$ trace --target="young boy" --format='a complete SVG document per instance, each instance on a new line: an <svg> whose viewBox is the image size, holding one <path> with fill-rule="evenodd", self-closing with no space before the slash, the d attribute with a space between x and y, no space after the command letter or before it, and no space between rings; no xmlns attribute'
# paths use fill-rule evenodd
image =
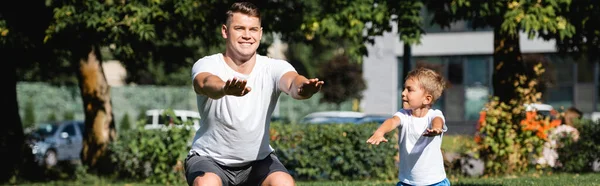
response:
<svg viewBox="0 0 600 186"><path fill-rule="evenodd" d="M367 141L367 143L377 145L382 142L387 142L383 135L397 128L399 129L399 151L400 155L399 168L399 179L398 186L409 185L450 185L449 181L446 177L441 149L441 145L443 133L447 131L443 114L440 110L430 108L433 104L441 95L445 87L445 80L441 75L430 69L424 68L418 68L408 73L405 82L405 88L402 93L402 98L403 108L395 113L393 117L386 120L374 133Z"/></svg>

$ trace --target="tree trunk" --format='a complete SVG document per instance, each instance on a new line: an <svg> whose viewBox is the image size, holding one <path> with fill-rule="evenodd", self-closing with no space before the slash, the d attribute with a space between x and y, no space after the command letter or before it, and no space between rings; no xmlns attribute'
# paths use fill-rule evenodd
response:
<svg viewBox="0 0 600 186"><path fill-rule="evenodd" d="M0 134L0 153L6 156L0 159L1 164L0 173L0 182L4 183L16 174L18 168L23 156L22 149L25 145L23 128L19 113L19 109L17 100L16 73L16 68L15 63L17 62L8 60L5 64L9 66L3 66L2 74L6 75L2 83L5 88L7 95L3 97L4 101L2 101L8 109L6 116L8 119L6 123L4 123L5 127Z"/></svg>
<svg viewBox="0 0 600 186"><path fill-rule="evenodd" d="M112 169L108 149L108 145L112 142L116 140L116 130L113 117L110 95L110 88L104 74L102 67L102 62L98 46L91 45L83 50L81 50L76 53L79 64L79 81L84 109L85 117L85 128L84 141L81 156L83 164L88 166L92 171L96 171L101 174L104 173L110 173Z"/></svg>
<svg viewBox="0 0 600 186"><path fill-rule="evenodd" d="M0 160L0 183L7 183L12 177L23 178L31 180L41 177L38 174L40 169L35 167L38 165L35 163L31 148L25 143L25 136L20 116L17 95L17 79L15 59L20 56L26 54L19 51L3 48L1 47L0 56L3 56L6 61L1 69L2 74L5 75L0 86L4 87L6 91L2 102L8 109L5 113L4 128L0 134L0 152L3 156Z"/></svg>
<svg viewBox="0 0 600 186"><path fill-rule="evenodd" d="M508 34L501 31L499 26L494 29L494 51L493 58L494 62L493 83L493 95L498 97L501 102L507 103L516 96L516 93L514 84L517 79L517 74L526 75L526 66L523 62L520 47L518 31L513 37Z"/></svg>

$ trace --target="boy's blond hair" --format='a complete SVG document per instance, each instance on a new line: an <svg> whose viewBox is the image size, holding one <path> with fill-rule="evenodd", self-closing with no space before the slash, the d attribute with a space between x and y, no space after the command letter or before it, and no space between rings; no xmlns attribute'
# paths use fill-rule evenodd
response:
<svg viewBox="0 0 600 186"><path fill-rule="evenodd" d="M432 100L432 104L437 100L438 100L446 86L446 81L443 76L433 70L424 67L420 67L413 70L408 73L406 77L406 80L414 78L419 83L426 93L432 95L433 99Z"/></svg>

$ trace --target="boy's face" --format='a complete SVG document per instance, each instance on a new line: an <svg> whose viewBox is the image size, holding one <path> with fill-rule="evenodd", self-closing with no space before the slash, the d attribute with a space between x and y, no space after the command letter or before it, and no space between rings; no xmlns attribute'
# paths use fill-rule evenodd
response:
<svg viewBox="0 0 600 186"><path fill-rule="evenodd" d="M255 54L256 51L259 46L262 35L262 29L260 25L260 21L258 17L253 17L245 14L239 13L234 13L228 22L228 25L222 25L222 35L227 41L227 48L236 54L242 57L249 57Z"/></svg>
<svg viewBox="0 0 600 186"><path fill-rule="evenodd" d="M565 111L565 124L571 126L573 125L573 122L574 120L579 118L579 114L572 112L567 111L566 113Z"/></svg>
<svg viewBox="0 0 600 186"><path fill-rule="evenodd" d="M411 109L411 110L424 107L427 105L431 104L432 100L432 96L429 93L425 92L424 88L421 85L416 79L417 78L410 78L405 81L405 87L402 93L402 105L404 109Z"/></svg>

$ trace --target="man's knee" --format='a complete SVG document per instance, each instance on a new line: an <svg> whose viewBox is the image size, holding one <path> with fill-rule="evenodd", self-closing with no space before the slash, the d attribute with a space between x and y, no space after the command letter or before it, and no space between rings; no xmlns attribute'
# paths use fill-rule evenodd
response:
<svg viewBox="0 0 600 186"><path fill-rule="evenodd" d="M261 185L264 186L294 186L295 184L295 182L293 178L288 173L282 172L274 172L267 176L267 177L263 182Z"/></svg>
<svg viewBox="0 0 600 186"><path fill-rule="evenodd" d="M222 181L220 177L214 173L208 172L204 174L203 175L195 177L194 181L193 182L193 186L220 186L222 185Z"/></svg>

